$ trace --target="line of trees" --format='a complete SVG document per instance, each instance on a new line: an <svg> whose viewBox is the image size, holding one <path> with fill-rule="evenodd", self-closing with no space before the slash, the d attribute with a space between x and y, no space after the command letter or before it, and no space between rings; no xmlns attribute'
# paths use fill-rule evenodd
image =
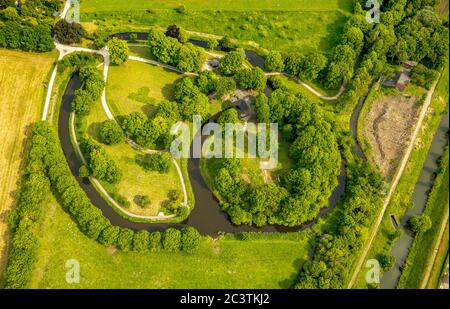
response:
<svg viewBox="0 0 450 309"><path fill-rule="evenodd" d="M199 72L201 69L206 59L205 53L202 49L195 46L190 43L181 43L175 38L166 35L166 34L155 27L152 27L149 32L148 43L151 52L156 59L163 63L172 65L184 72Z"/></svg>
<svg viewBox="0 0 450 309"><path fill-rule="evenodd" d="M31 140L31 145L27 158L22 181L17 198L17 208L7 217L12 233L12 244L5 274L5 288L24 288L28 286L37 257L38 243L37 237L42 218L43 210L40 205L51 191L57 195L62 207L68 212L83 233L90 238L108 246L115 246L124 251L154 251L163 250L193 252L198 248L201 238L197 230L191 227L186 227L181 230L168 229L163 232L136 231L112 225L108 219L103 216L101 211L92 204L73 176L67 164L56 134L47 122L39 122L34 125Z"/></svg>

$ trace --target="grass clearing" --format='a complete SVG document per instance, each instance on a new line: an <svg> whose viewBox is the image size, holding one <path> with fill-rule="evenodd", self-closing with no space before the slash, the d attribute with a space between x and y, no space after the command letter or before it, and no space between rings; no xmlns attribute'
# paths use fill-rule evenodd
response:
<svg viewBox="0 0 450 309"><path fill-rule="evenodd" d="M129 60L120 66L111 66L109 69L107 86L106 87L108 104L115 116L127 114L138 111L143 112L150 117L154 113L159 102L163 100L170 100L172 96L173 86L176 81L182 77L182 75L165 69L160 67L133 60Z"/></svg>
<svg viewBox="0 0 450 309"><path fill-rule="evenodd" d="M444 274L448 264L449 250L449 226L447 225L439 247L430 277L426 287L432 289L439 288L442 278L443 274Z"/></svg>
<svg viewBox="0 0 450 309"><path fill-rule="evenodd" d="M2 273L5 263L5 257L9 244L9 237L5 217L7 212L15 206L15 193L18 184L22 162L26 152L30 125L39 119L41 115L46 83L56 57L56 53L47 53L39 54L0 49L0 132L1 136L0 151L0 225L0 273Z"/></svg>
<svg viewBox="0 0 450 309"><path fill-rule="evenodd" d="M128 210L134 214L152 216L157 215L160 210L160 204L167 199L167 195L170 190L176 190L182 193L182 189L180 179L174 164L171 164L168 174L162 174L152 171L146 171L141 167L135 163L135 156L141 153L124 142L110 146L102 144L102 146L120 168L123 174L122 179L116 184L110 184L106 182L101 182L105 189L110 193L120 194L128 200L131 205ZM102 121L108 120L99 101L97 102L87 117L83 119L82 129L91 137L100 142L98 131ZM134 198L138 195L148 195L151 200L151 205L145 208L139 206L134 202Z"/></svg>
<svg viewBox="0 0 450 309"><path fill-rule="evenodd" d="M149 253L124 252L111 250L86 237L79 231L77 226L61 208L53 197L49 197L49 201L45 206L48 213L39 233L39 253L31 284L31 288L285 288L289 287L302 264L306 260L310 245L311 234L307 231L296 234L299 236L292 239L277 236L259 240L243 241L227 237L214 240L204 237L198 251L194 254L161 252ZM65 279L66 273L65 262L70 259L79 260L81 280L79 284L68 284Z"/></svg>

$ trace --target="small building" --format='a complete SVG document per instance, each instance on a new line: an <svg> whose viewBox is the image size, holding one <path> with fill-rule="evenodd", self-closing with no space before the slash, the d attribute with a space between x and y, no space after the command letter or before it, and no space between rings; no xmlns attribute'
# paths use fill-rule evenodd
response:
<svg viewBox="0 0 450 309"><path fill-rule="evenodd" d="M383 83L383 85L389 87L393 87L402 92L404 91L406 87L410 84L411 80L411 79L407 73L402 71L398 73L393 77L387 80Z"/></svg>

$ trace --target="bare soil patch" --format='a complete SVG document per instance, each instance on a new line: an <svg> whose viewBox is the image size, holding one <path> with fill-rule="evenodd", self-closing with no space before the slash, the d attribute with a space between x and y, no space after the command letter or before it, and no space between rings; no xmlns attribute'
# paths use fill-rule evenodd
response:
<svg viewBox="0 0 450 309"><path fill-rule="evenodd" d="M391 177L397 164L402 156L405 149L408 144L412 130L417 118L418 110L417 97L393 96L385 96L377 99L373 103L365 121L365 135L372 149L372 158L379 168L383 176L387 178Z"/></svg>

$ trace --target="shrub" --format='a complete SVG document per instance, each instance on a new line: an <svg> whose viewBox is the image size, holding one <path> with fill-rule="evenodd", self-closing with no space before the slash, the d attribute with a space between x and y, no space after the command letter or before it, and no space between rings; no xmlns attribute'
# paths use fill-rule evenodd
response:
<svg viewBox="0 0 450 309"><path fill-rule="evenodd" d="M133 247L134 232L131 230L127 228L120 228L120 231L118 236L117 243L119 249L125 251L131 251Z"/></svg>
<svg viewBox="0 0 450 309"><path fill-rule="evenodd" d="M154 153L156 154L151 154L137 155L136 158L136 163L148 171L157 171L162 174L164 173L168 173L169 171L170 166L171 162L171 158L170 154L166 153Z"/></svg>
<svg viewBox="0 0 450 309"><path fill-rule="evenodd" d="M221 97L225 95L229 94L235 91L236 89L236 83L234 79L225 77L221 77L216 81L216 85L215 87L217 96Z"/></svg>
<svg viewBox="0 0 450 309"><path fill-rule="evenodd" d="M417 234L419 233L423 233L427 231L432 227L432 223L431 220L428 215L416 215L411 217L408 221L408 226L412 232Z"/></svg>
<svg viewBox="0 0 450 309"><path fill-rule="evenodd" d="M394 256L386 255L388 254L384 254L379 257L379 262L383 272L386 272L390 270L395 264L396 259L395 258Z"/></svg>
<svg viewBox="0 0 450 309"><path fill-rule="evenodd" d="M133 250L136 251L140 252L144 252L149 250L149 237L150 235L148 231L142 230L144 231L141 231L134 233L133 244Z"/></svg>
<svg viewBox="0 0 450 309"><path fill-rule="evenodd" d="M100 138L102 142L108 145L116 144L123 140L124 136L123 132L120 126L116 121L112 120L107 120L105 121L104 121L99 131Z"/></svg>
<svg viewBox="0 0 450 309"><path fill-rule="evenodd" d="M86 178L90 176L89 170L87 166L86 165L82 165L79 169L79 176L83 178Z"/></svg>
<svg viewBox="0 0 450 309"><path fill-rule="evenodd" d="M181 233L179 230L172 228L167 228L162 235L162 245L165 250L170 251L177 251L180 249L181 237Z"/></svg>
<svg viewBox="0 0 450 309"><path fill-rule="evenodd" d="M195 228L191 227L184 227L182 231L181 242L181 246L183 251L190 253L191 253L198 249L200 243L200 239L201 237L199 233Z"/></svg>
<svg viewBox="0 0 450 309"><path fill-rule="evenodd" d="M147 195L138 195L136 196L135 197L135 203L139 206L143 208L147 208L151 203L150 197Z"/></svg>
<svg viewBox="0 0 450 309"><path fill-rule="evenodd" d="M207 38L206 43L207 41L207 45L209 49L213 50L218 46L219 42L214 38Z"/></svg>
<svg viewBox="0 0 450 309"><path fill-rule="evenodd" d="M188 39L187 33L182 29L176 25L174 24L172 25L170 25L167 27L165 35L176 39L181 43L186 43Z"/></svg>
<svg viewBox="0 0 450 309"><path fill-rule="evenodd" d="M425 66L421 64L419 64L413 68L411 72L411 79L413 83L424 88L428 90L430 89L432 85L434 80L437 79L438 73L437 71L430 69L429 69Z"/></svg>
<svg viewBox="0 0 450 309"><path fill-rule="evenodd" d="M161 247L161 233L159 232L151 232L149 236L149 250L153 252L156 251L158 251Z"/></svg>

